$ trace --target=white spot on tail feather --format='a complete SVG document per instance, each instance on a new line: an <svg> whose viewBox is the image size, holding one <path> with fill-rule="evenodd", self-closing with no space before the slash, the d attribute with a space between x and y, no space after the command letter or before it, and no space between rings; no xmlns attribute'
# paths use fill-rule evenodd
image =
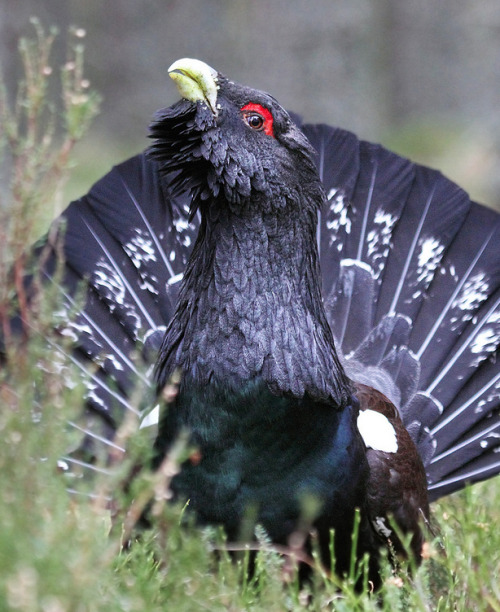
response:
<svg viewBox="0 0 500 612"><path fill-rule="evenodd" d="M171 277L167 280L167 285L170 286L181 281L183 277L183 273L180 273L176 275Z"/></svg>
<svg viewBox="0 0 500 612"><path fill-rule="evenodd" d="M478 355L478 357L471 362L472 367L477 367L486 356L493 353L498 347L500 343L500 311L494 311L488 318L484 326L476 335L470 346L470 350L472 354Z"/></svg>
<svg viewBox="0 0 500 612"><path fill-rule="evenodd" d="M490 293L490 280L484 272L478 272L470 277L463 285L461 290L451 305L452 314L450 318L453 331L472 319L482 303L487 299Z"/></svg>
<svg viewBox="0 0 500 612"><path fill-rule="evenodd" d="M152 239L147 236L141 229L136 228L135 233L128 242L123 244L123 248L132 261L135 267L139 269L143 263L153 262L157 261Z"/></svg>
<svg viewBox="0 0 500 612"><path fill-rule="evenodd" d="M343 229L347 235L351 233L351 220L349 217L349 207L343 191L333 187L329 192L327 196L329 204L326 223L326 229L330 232L329 247L336 243L337 251L341 252L343 244L343 236L340 230Z"/></svg>
<svg viewBox="0 0 500 612"><path fill-rule="evenodd" d="M341 260L341 266L346 268L349 267L358 267L368 272L375 278L374 272L371 266L364 261L347 258Z"/></svg>
<svg viewBox="0 0 500 612"><path fill-rule="evenodd" d="M134 236L127 243L123 244L123 248L131 260L133 264L138 271L142 281L140 285L141 289L149 291L154 295L158 295L158 279L151 272L149 268L149 264L157 262L156 252L152 240L140 229L136 227Z"/></svg>
<svg viewBox="0 0 500 612"><path fill-rule="evenodd" d="M390 249L392 232L398 218L379 208L375 214L373 221L374 228L367 234L367 256L373 264L376 278L378 278L383 270L386 259Z"/></svg>
<svg viewBox="0 0 500 612"><path fill-rule="evenodd" d="M432 280L435 271L441 259L442 254L444 250L444 245L439 242L440 241L433 237L429 237L419 241L420 250L418 254L417 279L417 283L428 283Z"/></svg>
<svg viewBox="0 0 500 612"><path fill-rule="evenodd" d="M367 409L360 411L357 421L358 429L365 444L368 448L389 453L396 453L398 449L397 436L394 428L387 418L379 412Z"/></svg>
<svg viewBox="0 0 500 612"><path fill-rule="evenodd" d="M452 308L458 308L463 311L477 310L480 305L488 296L490 292L490 286L489 279L484 272L479 272L469 278L464 284L462 290L452 303Z"/></svg>

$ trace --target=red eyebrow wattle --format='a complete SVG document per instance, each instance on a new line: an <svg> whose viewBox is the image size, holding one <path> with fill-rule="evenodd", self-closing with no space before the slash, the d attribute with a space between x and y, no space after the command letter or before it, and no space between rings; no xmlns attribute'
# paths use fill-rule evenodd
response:
<svg viewBox="0 0 500 612"><path fill-rule="evenodd" d="M259 104L255 103L249 103L244 106L241 109L242 112L255 112L261 115L264 119L264 127L263 131L269 136L274 137L273 122L273 117L271 112L266 108Z"/></svg>

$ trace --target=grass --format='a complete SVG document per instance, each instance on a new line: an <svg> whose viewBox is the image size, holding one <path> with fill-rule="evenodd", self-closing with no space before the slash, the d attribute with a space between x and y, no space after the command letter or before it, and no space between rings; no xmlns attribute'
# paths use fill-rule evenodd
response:
<svg viewBox="0 0 500 612"><path fill-rule="evenodd" d="M182 520L183 508L161 502L155 523L150 529L132 532L130 547L121 546L129 512L145 490L147 500L154 494L154 475L144 472L128 495L120 494L120 485L136 454L142 454L148 437L138 432L130 438L132 458L117 466L112 476L99 476L92 484L92 491L114 493L121 512L115 513L113 529L111 512L99 495L93 500L68 494L66 477L57 471L57 461L75 441L65 425L68 418L74 419L81 405L81 389L63 390L57 374L50 371L50 357L40 341L31 341L26 363L1 386L4 403L0 424L3 443L0 447L0 610L58 612L69 611L160 610L378 610L500 610L500 537L498 528L500 489L498 479L475 486L434 504L433 513L439 534L422 566L411 577L404 569L396 576L386 563L382 590L377 596L355 592L352 578L329 577L317 566L310 585L301 588L286 570L286 558L275 553L262 533L254 578L247 580L247 554L231 557L224 549L223 535L212 529L201 529ZM32 381L35 376L44 391L34 396Z"/></svg>
<svg viewBox="0 0 500 612"><path fill-rule="evenodd" d="M236 610L379 610L500 611L500 482L499 478L471 488L436 503L433 508L437 535L422 566L410 573L404 567L395 575L387 563L383 563L383 585L380 593L356 592L353 586L359 567L343 578L328 575L317 564L310 583L300 586L289 556L277 554L263 533L258 533L259 548L252 580L248 576L249 551L227 552L223 535L215 529L200 529L185 520L185 509L165 502L164 478L144 470L125 494L123 484L138 458L146 456L151 445L147 433L125 426L129 452L125 459L105 468L108 474L98 474L91 483L76 483L58 469L59 459L80 441L67 422L81 416L83 390L77 380L68 387L69 365L65 365L66 377L63 382L59 361L44 340L54 335L54 296L47 292L29 313L30 325L18 339L7 333L13 295L26 268L22 250L31 238L47 202L60 190L68 172L71 151L96 111L97 99L82 82L81 48L77 46L62 90L67 92L61 137L40 128L40 123L50 126L50 106L43 104L47 93L48 57L53 34L46 35L37 23L35 41L22 43L21 48L28 75L20 89L15 112L9 110L3 89L0 98L3 131L0 135L13 174L9 199L2 205L8 216L1 221L4 231L0 263L0 315L5 343L4 363L0 373L0 521L0 611L53 612ZM156 513L151 529L134 530L135 519L145 503L153 500ZM93 493L93 497L68 493L68 488ZM17 308L27 308L21 299ZM73 117L79 117L78 130Z"/></svg>

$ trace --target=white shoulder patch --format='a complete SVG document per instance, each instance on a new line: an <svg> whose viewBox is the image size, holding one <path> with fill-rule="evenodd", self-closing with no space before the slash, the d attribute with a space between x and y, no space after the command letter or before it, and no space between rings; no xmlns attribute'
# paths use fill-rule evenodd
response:
<svg viewBox="0 0 500 612"><path fill-rule="evenodd" d="M394 428L387 418L379 412L367 409L360 411L357 421L358 429L366 446L375 450L391 453L396 453L398 449L397 436Z"/></svg>

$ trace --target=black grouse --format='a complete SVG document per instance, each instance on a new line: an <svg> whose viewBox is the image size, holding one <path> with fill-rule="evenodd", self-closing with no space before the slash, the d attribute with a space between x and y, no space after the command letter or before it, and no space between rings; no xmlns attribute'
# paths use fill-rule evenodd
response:
<svg viewBox="0 0 500 612"><path fill-rule="evenodd" d="M411 533L414 553L420 556L430 500L500 472L500 364L496 359L500 341L500 215L470 201L465 193L441 174L403 159L346 131L324 125L302 125L267 94L235 83L198 60L182 59L168 71L177 84L183 100L158 113L151 129L152 149L116 167L62 214L62 227L49 258L44 253L43 274L52 278L64 242L61 333L74 337L73 360L88 378L86 448L94 454L113 445L113 435L126 410L136 410L130 399L138 382L161 389L178 370L181 374L179 393L166 411L161 407L154 459L158 463L185 428L199 452L197 461L186 463L171 485L178 499L187 499L200 522L224 524L230 538L237 538L249 511L275 542L284 543L307 517L317 532L324 559L328 564L330 530L335 529L336 571L348 568L355 508L361 513L358 553L371 552L375 576L377 548L390 541L398 553L401 545L391 526L392 517L403 533ZM65 320L82 280L86 283L86 304L72 320ZM157 351L156 376L144 374L144 366L155 364ZM145 425L156 419L148 413Z"/></svg>

